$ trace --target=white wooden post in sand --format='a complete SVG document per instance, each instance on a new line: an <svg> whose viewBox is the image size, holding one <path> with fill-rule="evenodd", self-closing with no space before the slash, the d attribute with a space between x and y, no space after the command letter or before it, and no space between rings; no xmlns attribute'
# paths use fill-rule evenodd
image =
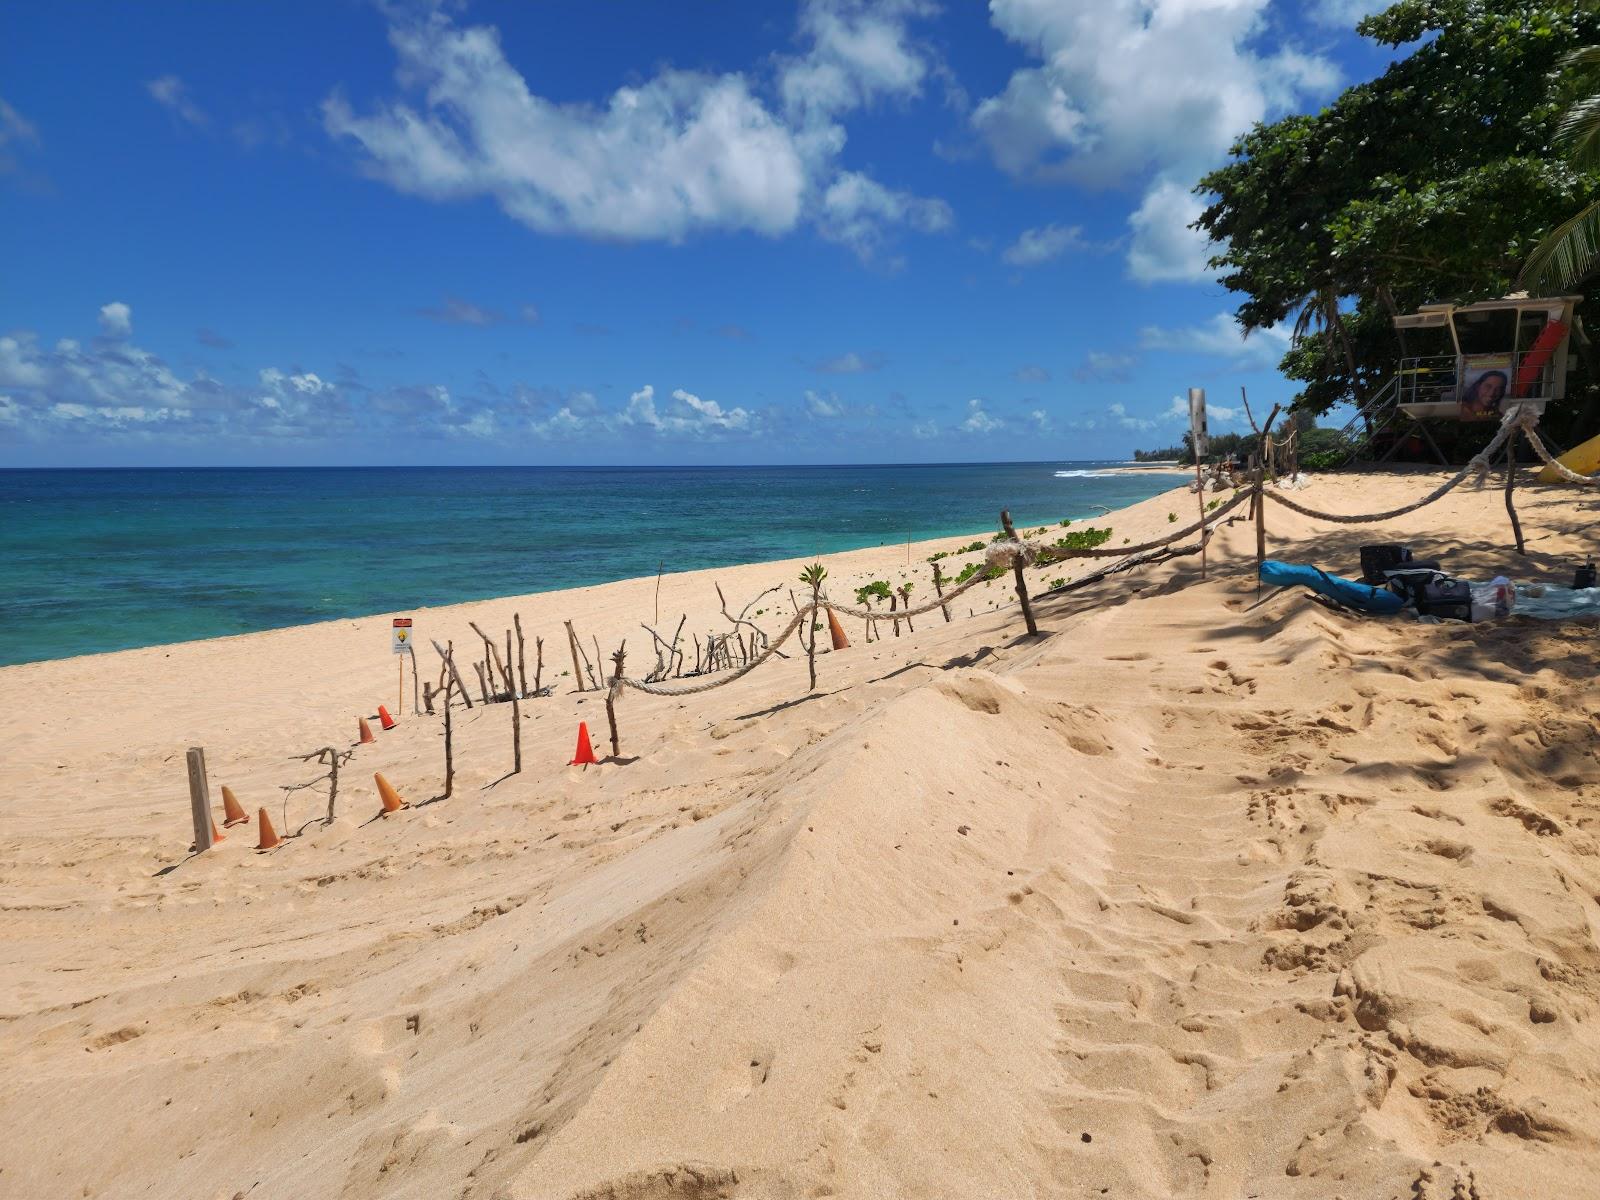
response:
<svg viewBox="0 0 1600 1200"><path fill-rule="evenodd" d="M194 842L196 853L212 849L212 819L209 804L209 794L204 751L202 747L188 748L186 755L194 832L195 836Z"/></svg>

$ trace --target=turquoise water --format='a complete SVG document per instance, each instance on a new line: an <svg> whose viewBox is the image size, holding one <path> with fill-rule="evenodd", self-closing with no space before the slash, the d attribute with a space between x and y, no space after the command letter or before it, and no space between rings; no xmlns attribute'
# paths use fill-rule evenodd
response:
<svg viewBox="0 0 1600 1200"><path fill-rule="evenodd" d="M1181 474L1101 474L1098 462L830 467L616 468L425 468L0 470L0 665L262 630L295 624L560 588L654 574L659 562L684 570L814 554L994 529L1003 506L1020 526L1093 516L1095 504L1121 508L1181 483Z"/></svg>

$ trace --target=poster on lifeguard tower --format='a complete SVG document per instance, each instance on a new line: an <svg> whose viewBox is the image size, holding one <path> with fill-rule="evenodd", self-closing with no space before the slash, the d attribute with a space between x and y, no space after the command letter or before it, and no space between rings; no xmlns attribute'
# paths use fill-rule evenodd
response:
<svg viewBox="0 0 1600 1200"><path fill-rule="evenodd" d="M1498 418L1504 399L1509 391L1512 371L1512 356L1508 354L1486 354L1464 357L1462 361L1461 384L1458 395L1460 419L1464 421L1486 421Z"/></svg>

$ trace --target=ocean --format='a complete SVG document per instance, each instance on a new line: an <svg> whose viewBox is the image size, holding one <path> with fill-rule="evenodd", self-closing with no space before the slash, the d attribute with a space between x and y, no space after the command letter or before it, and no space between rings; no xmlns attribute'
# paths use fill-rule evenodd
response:
<svg viewBox="0 0 1600 1200"><path fill-rule="evenodd" d="M1019 527L1097 516L1094 506L1122 507L1180 484L1181 473L1106 473L1109 463L1044 463L790 467L496 467L0 470L0 665L235 634L310 622L578 586L669 571L722 566L993 530L1005 506Z"/></svg>

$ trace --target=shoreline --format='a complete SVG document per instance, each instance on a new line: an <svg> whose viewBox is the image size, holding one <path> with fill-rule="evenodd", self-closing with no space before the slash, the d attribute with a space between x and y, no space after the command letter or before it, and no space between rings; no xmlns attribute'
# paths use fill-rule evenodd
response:
<svg viewBox="0 0 1600 1200"><path fill-rule="evenodd" d="M141 645L0 664L0 684L9 672L56 663L104 660L109 657L155 651L170 651L177 647L231 642L290 631L334 626L348 622L364 623L397 615L436 614L465 607L635 583L654 583L656 575L627 575L598 581L530 591L514 591L404 609L344 614L295 623L214 636L145 643ZM906 567L927 566L926 557L951 542L965 544L994 536L995 528L902 541L752 561L739 561L662 573L662 579L773 567L877 553L893 554L910 547L910 562L898 564ZM1175 485L1173 489L1102 512L1066 518L1076 524L1108 521L1115 515L1161 498L1182 485Z"/></svg>

